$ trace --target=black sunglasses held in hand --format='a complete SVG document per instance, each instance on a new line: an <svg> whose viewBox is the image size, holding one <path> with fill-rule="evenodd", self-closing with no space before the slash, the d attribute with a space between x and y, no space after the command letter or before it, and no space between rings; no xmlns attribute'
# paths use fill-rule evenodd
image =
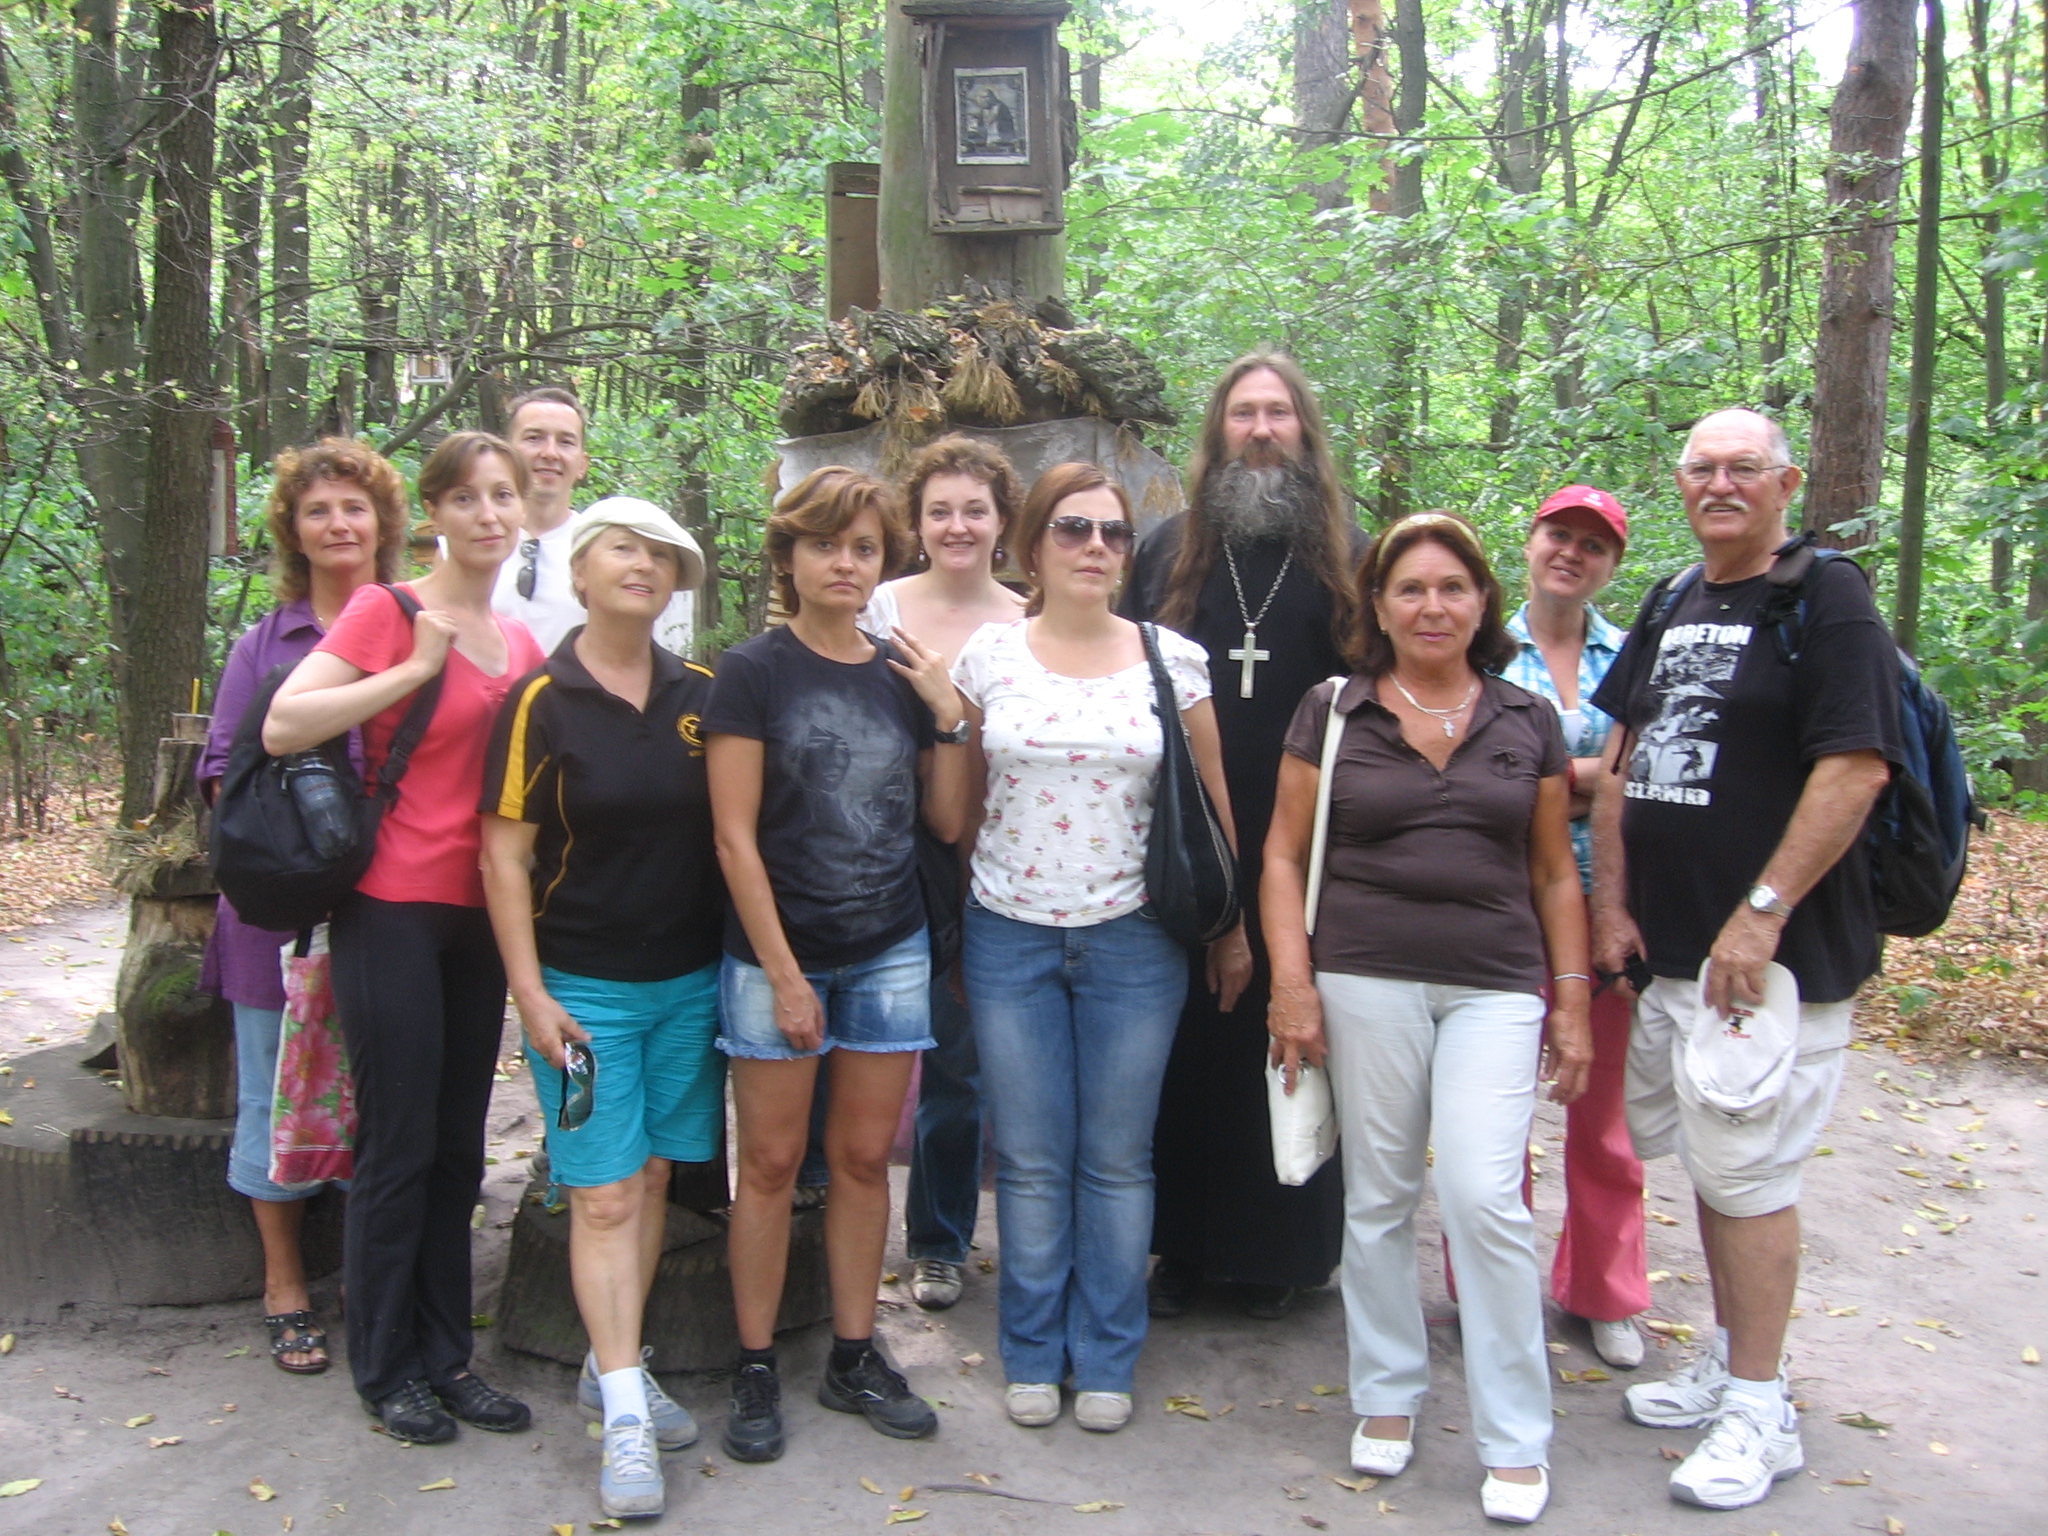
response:
<svg viewBox="0 0 2048 1536"><path fill-rule="evenodd" d="M1047 526L1054 541L1061 549L1076 550L1085 546L1092 535L1098 534L1104 546L1112 553L1125 554L1131 549L1136 534L1131 522L1122 519L1094 520L1075 514L1054 517Z"/></svg>
<svg viewBox="0 0 2048 1536"><path fill-rule="evenodd" d="M564 1130L575 1131L586 1123L594 1110L595 1083L597 1064L589 1047L581 1042L566 1042L564 1048L560 1105L557 1115L557 1127Z"/></svg>

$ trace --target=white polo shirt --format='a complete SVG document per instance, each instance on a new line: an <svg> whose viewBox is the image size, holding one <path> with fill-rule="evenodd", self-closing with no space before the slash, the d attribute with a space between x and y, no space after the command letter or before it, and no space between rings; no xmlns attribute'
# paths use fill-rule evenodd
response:
<svg viewBox="0 0 2048 1536"><path fill-rule="evenodd" d="M499 570L493 597L493 610L524 622L543 650L551 655L566 635L585 621L585 610L574 594L569 571L571 518L539 537L532 598L522 598L518 591L518 577L526 562L528 538L522 535ZM654 642L678 656L688 657L694 633L694 592L679 592L674 596L654 625Z"/></svg>

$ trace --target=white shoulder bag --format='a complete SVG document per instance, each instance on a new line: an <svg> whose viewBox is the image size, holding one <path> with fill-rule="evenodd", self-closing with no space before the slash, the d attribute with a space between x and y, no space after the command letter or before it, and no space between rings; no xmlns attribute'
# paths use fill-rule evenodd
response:
<svg viewBox="0 0 2048 1536"><path fill-rule="evenodd" d="M1269 1112L1276 1177L1281 1184L1295 1186L1306 1183L1334 1152L1339 1134L1328 1073L1302 1062L1298 1068L1295 1092L1287 1093L1282 1068L1269 1062L1267 1073ZM1305 898L1304 923L1311 937L1315 930L1324 875L1333 776L1346 718L1336 707L1345 677L1330 678L1330 705L1323 741Z"/></svg>

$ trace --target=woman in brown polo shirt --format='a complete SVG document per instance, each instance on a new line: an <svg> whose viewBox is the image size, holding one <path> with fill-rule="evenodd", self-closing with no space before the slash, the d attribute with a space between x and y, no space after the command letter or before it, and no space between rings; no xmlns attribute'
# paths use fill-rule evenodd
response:
<svg viewBox="0 0 2048 1536"><path fill-rule="evenodd" d="M1268 1027L1281 1065L1328 1063L1341 1127L1347 1227L1342 1267L1357 1470L1388 1477L1406 1468L1429 1367L1412 1225L1428 1157L1460 1286L1465 1360L1488 1517L1527 1524L1544 1509L1552 1418L1533 1222L1520 1190L1540 1057L1559 1102L1581 1094L1590 1064L1588 936L1569 830L1568 756L1553 706L1492 674L1512 653L1499 590L1472 527L1447 513L1423 513L1399 521L1383 535L1359 573L1362 612L1354 675L1305 696L1287 737L1261 892L1274 980ZM1304 918L1304 896L1333 691L1341 736L1331 778L1324 876L1312 942Z"/></svg>

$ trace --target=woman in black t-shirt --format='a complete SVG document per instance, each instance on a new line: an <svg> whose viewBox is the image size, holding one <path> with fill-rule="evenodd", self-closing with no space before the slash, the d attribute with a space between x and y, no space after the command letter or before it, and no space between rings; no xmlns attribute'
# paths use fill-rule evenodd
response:
<svg viewBox="0 0 2048 1536"><path fill-rule="evenodd" d="M791 622L725 652L705 724L718 849L733 899L721 979L721 1049L732 1057L740 1165L728 1246L742 1351L724 1441L739 1461L772 1461L784 1448L772 1338L786 1269L792 1190L804 1152L818 1056L835 1055L825 1139L832 1189L827 1235L836 1338L819 1395L826 1407L863 1414L884 1435L920 1439L936 1430L935 1415L872 1346L873 1319L889 1210L887 1159L916 1052L929 1048L929 953L912 830L918 813L945 843L961 836L971 786L964 707L940 653L901 631L873 639L856 624L879 579L908 553L909 533L899 494L871 476L838 467L816 470L782 499L768 525L765 549Z"/></svg>
<svg viewBox="0 0 2048 1536"><path fill-rule="evenodd" d="M701 724L712 676L653 644L653 627L677 589L700 582L704 563L694 539L652 503L610 497L580 513L569 533L571 584L589 614L542 667L512 686L492 736L482 802L485 893L544 1113L552 1179L570 1192L570 1273L591 1346L579 1382L578 1399L604 1415L599 1504L607 1517L659 1515L665 1502L659 1451L693 1444L698 1427L642 1367L641 1316L662 1246L671 1163L711 1161L724 1143L723 1060L713 1047L723 889L715 858ZM578 1048L595 1060L589 1102L563 1113L565 1053Z"/></svg>

